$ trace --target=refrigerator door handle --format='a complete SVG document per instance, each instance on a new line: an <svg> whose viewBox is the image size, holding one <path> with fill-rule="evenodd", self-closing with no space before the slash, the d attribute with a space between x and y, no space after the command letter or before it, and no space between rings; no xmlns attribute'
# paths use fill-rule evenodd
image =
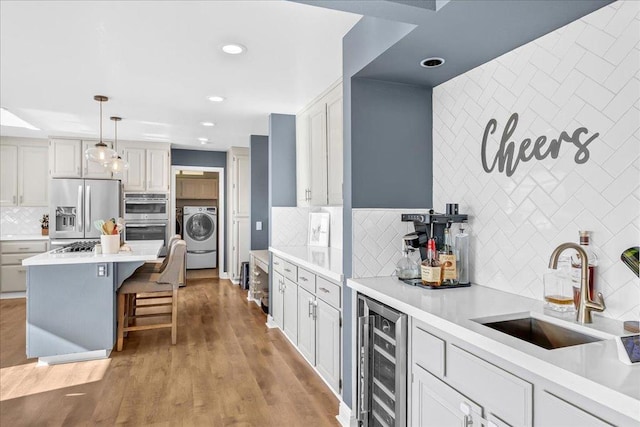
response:
<svg viewBox="0 0 640 427"><path fill-rule="evenodd" d="M79 184L78 188L77 199L76 213L77 219L77 225L78 231L83 232L84 230L84 213L82 201L83 195L83 186Z"/></svg>
<svg viewBox="0 0 640 427"><path fill-rule="evenodd" d="M86 214L85 221L86 219L87 228L86 232L90 232L91 228L92 215L91 212L91 187L90 185L86 185L85 206Z"/></svg>

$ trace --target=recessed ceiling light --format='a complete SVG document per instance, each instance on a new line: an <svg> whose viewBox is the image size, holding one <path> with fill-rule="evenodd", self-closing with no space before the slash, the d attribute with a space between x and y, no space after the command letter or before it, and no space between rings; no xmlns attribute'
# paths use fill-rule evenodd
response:
<svg viewBox="0 0 640 427"><path fill-rule="evenodd" d="M446 61L442 58L436 57L429 57L431 58L422 59L424 60L420 61L420 66L426 68L436 68L444 64L445 62Z"/></svg>
<svg viewBox="0 0 640 427"><path fill-rule="evenodd" d="M204 121L206 122L201 122L201 126L202 125L206 127L212 127L216 125L214 124L216 123L210 122Z"/></svg>
<svg viewBox="0 0 640 427"><path fill-rule="evenodd" d="M199 141L204 144L207 142L208 142L208 138L201 137L197 139L199 140Z"/></svg>
<svg viewBox="0 0 640 427"><path fill-rule="evenodd" d="M227 44L222 47L222 49L225 53L233 55L241 54L245 52L247 50L245 46L238 44Z"/></svg>
<svg viewBox="0 0 640 427"><path fill-rule="evenodd" d="M0 110L0 125L4 126L25 128L32 130L41 130L25 121L3 107Z"/></svg>
<svg viewBox="0 0 640 427"><path fill-rule="evenodd" d="M214 102L221 102L225 100L225 98L221 96L210 96L208 97L209 101Z"/></svg>

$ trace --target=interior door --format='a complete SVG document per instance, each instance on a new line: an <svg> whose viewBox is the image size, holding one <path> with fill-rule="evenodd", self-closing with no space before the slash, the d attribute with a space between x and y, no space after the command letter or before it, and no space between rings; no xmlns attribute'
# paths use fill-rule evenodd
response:
<svg viewBox="0 0 640 427"><path fill-rule="evenodd" d="M84 180L85 194L85 215L86 221L85 234L85 238L100 238L101 232L94 227L94 222L98 220L107 220L112 218L116 219L121 216L120 207L120 181L116 180Z"/></svg>

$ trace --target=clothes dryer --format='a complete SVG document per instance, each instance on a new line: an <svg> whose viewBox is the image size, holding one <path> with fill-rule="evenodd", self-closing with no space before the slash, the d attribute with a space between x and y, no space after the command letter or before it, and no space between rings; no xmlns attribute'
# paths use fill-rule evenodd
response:
<svg viewBox="0 0 640 427"><path fill-rule="evenodd" d="M185 206L183 209L183 217L184 237L187 247L187 259L186 264L188 269L217 268L217 207L199 207Z"/></svg>

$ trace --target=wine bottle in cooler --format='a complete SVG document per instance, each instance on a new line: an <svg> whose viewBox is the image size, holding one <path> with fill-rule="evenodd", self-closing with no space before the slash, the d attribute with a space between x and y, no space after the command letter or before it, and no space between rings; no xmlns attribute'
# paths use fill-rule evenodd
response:
<svg viewBox="0 0 640 427"><path fill-rule="evenodd" d="M596 267L598 264L598 259L590 244L590 231L579 231L580 239L580 245L587 255L588 261L588 279L589 297L592 301L594 297ZM574 301L577 309L581 286L581 262L579 253L575 253L572 257L571 261L572 269L572 278L574 290Z"/></svg>
<svg viewBox="0 0 640 427"><path fill-rule="evenodd" d="M455 237L455 249L456 259L457 279L459 284L470 284L469 267L469 235L462 226L460 227L459 232Z"/></svg>

